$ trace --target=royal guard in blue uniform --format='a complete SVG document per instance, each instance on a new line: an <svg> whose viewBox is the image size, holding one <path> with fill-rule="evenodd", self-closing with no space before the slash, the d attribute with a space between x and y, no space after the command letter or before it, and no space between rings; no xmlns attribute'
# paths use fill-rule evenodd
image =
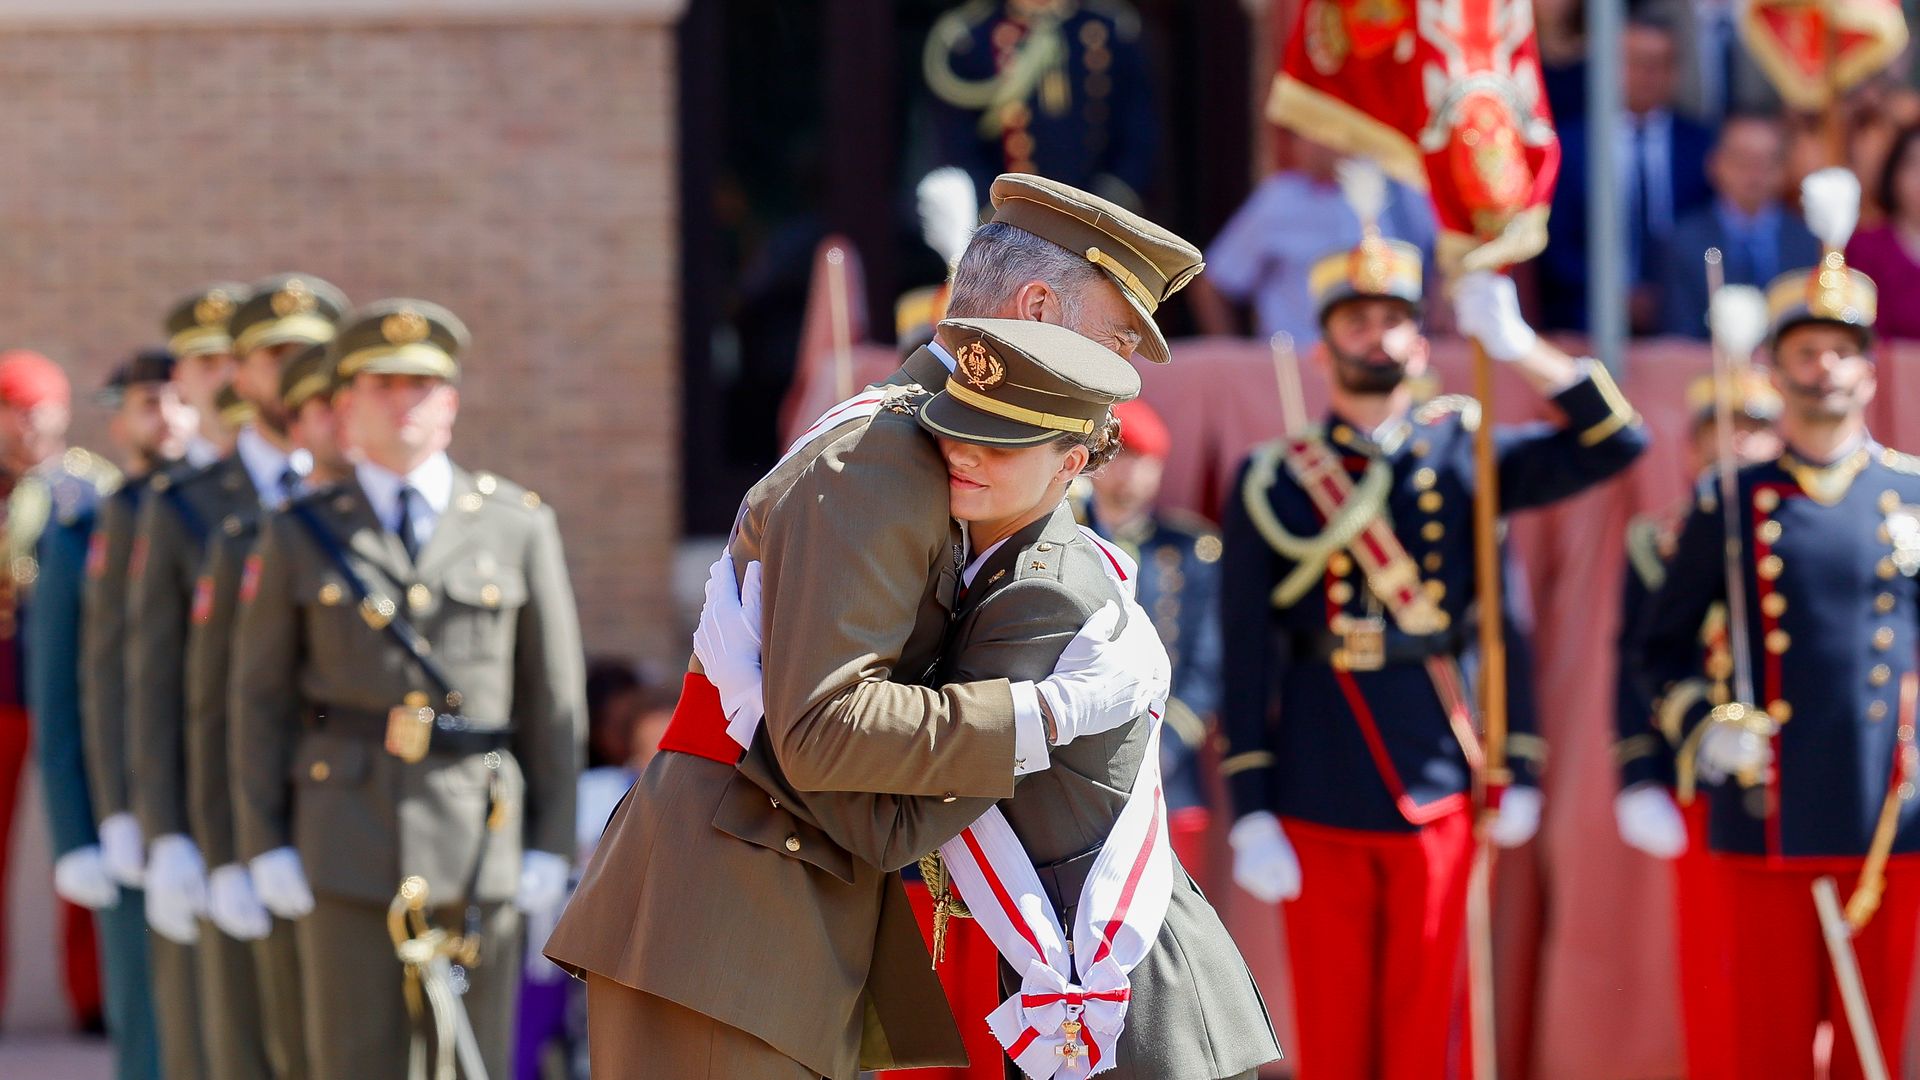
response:
<svg viewBox="0 0 1920 1080"><path fill-rule="evenodd" d="M1725 1067L1727 1031L1734 1003L1726 991L1728 974L1720 916L1705 856L1706 802L1690 776L1681 784L1675 764L1682 733L1662 728L1627 664L1617 670L1615 759L1621 781L1615 804L1616 823L1623 842L1654 858L1673 861L1675 912L1674 931L1688 1080L1736 1080ZM1645 611L1649 597L1663 585L1680 530L1694 502L1690 496L1669 507L1635 516L1628 525L1621 619L1622 643ZM1764 376L1743 366L1726 391L1732 428L1730 447L1737 462L1749 464L1774 458L1781 447L1774 427L1781 401ZM1716 458L1716 378L1710 375L1695 380L1686 391L1692 417L1687 476L1699 477ZM1722 605L1714 607L1700 629L1698 656L1704 673L1724 693L1731 670Z"/></svg>
<svg viewBox="0 0 1920 1080"><path fill-rule="evenodd" d="M1864 419L1876 388L1871 349L1877 290L1841 256L1858 207L1858 183L1840 169L1809 176L1802 196L1809 222L1827 248L1820 265L1778 278L1769 289L1771 376L1785 403L1778 426L1785 447L1774 459L1739 470L1728 500L1711 476L1701 483L1660 586L1627 641L1627 661L1659 724L1682 735L1676 766L1709 784L1706 868L1727 950L1725 991L1734 995L1723 1075L1812 1078L1816 1028L1833 1025L1832 1078L1865 1076L1857 1046L1873 1033L1894 1076L1905 1075L1903 1038L1920 910L1920 824L1913 799L1916 765L1912 709L1902 707L1903 687L1916 679L1916 630L1920 609L1920 461L1876 443ZM1813 888L1826 875L1848 903L1836 935L1857 954L1860 982L1844 991L1833 972ZM1699 632L1709 611L1727 605L1732 694L1700 668ZM1874 1032L1853 1030L1842 1007L1845 996L1865 997ZM1731 574L1726 566L1730 530L1740 549Z"/></svg>
<svg viewBox="0 0 1920 1080"><path fill-rule="evenodd" d="M1223 763L1238 816L1231 833L1235 880L1263 901L1284 901L1298 1022L1297 1075L1302 1078L1447 1077L1461 1041L1458 988L1473 841L1472 796L1481 755L1460 655L1475 636L1469 611L1475 596L1473 439L1480 419L1471 402L1443 397L1416 411L1408 381L1424 374L1429 350L1418 323L1422 286L1420 252L1368 229L1360 246L1322 259L1309 278L1324 334L1312 357L1328 378L1331 412L1322 428L1263 445L1244 465L1224 507L1222 605L1225 645L1223 715L1229 746ZM1624 469L1646 446L1642 425L1601 366L1571 359L1535 335L1521 317L1510 278L1473 272L1454 286L1459 328L1555 404L1565 421L1496 432L1501 512L1537 507L1572 495ZM1516 709L1510 749L1519 773L1491 830L1494 842L1512 847L1532 838L1542 805L1535 779L1543 747Z"/></svg>
<svg viewBox="0 0 1920 1080"><path fill-rule="evenodd" d="M1182 865L1206 888L1212 888L1208 843L1212 801L1206 769L1209 737L1215 729L1220 688L1221 630L1218 617L1221 541L1214 527L1194 514L1154 509L1172 439L1164 421L1143 401L1136 399L1114 407L1121 425L1123 446L1120 454L1073 493L1077 517L1096 532L1126 550L1138 566L1136 599L1151 616L1172 663L1172 685L1161 748L1163 789L1169 812L1168 833Z"/></svg>
<svg viewBox="0 0 1920 1080"><path fill-rule="evenodd" d="M1002 172L1034 173L1087 190L1136 211L1155 169L1158 126L1154 81L1141 43L1139 14L1123 0L974 0L946 13L935 23L924 48L923 71L931 95L942 162L965 168L982 191Z"/></svg>

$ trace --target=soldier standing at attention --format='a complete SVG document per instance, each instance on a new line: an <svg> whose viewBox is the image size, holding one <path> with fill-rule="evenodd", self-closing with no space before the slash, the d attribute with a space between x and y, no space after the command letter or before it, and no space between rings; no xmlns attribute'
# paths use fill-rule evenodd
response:
<svg viewBox="0 0 1920 1080"><path fill-rule="evenodd" d="M1212 889L1207 845L1211 819L1209 779L1205 771L1207 740L1214 727L1220 692L1221 632L1218 613L1221 540L1209 523L1194 515L1154 509L1172 437L1161 417L1142 399L1118 403L1112 412L1121 425L1122 443L1118 455L1079 486L1076 517L1132 556L1137 564L1136 597L1152 618L1172 663L1172 685L1161 743L1162 776L1169 813L1168 830L1181 863L1206 888Z"/></svg>
<svg viewBox="0 0 1920 1080"><path fill-rule="evenodd" d="M1323 258L1310 276L1324 335L1312 354L1329 379L1331 411L1323 429L1256 449L1228 496L1223 528L1224 717L1230 744L1224 763L1238 816L1231 833L1235 880L1264 902L1284 901L1298 1017L1301 1078L1447 1076L1473 844L1471 793L1479 750L1466 705L1472 693L1459 664L1474 594L1473 434L1480 420L1470 401L1443 399L1415 411L1407 381L1424 373L1428 352L1417 319L1422 293L1419 250L1369 230L1360 246ZM1567 421L1498 433L1500 510L1512 512L1566 498L1626 468L1645 447L1645 433L1601 365L1577 363L1535 335L1522 319L1511 279L1485 273L1464 276L1454 297L1460 327L1561 410ZM1539 739L1522 730L1510 750L1525 771L1504 801L1491 838L1507 848L1530 840L1539 820Z"/></svg>
<svg viewBox="0 0 1920 1080"><path fill-rule="evenodd" d="M270 1070L253 962L248 946L224 930L202 934L211 888L221 899L222 921L238 929L238 912L248 912L255 927L265 920L248 874L235 855L225 813L196 817L191 792L227 766L224 739L210 755L190 735L186 705L186 655L196 583L215 535L239 530L246 518L281 503L298 490L306 455L295 455L277 407L281 367L287 356L305 346L330 339L346 301L338 289L311 275L285 274L261 282L233 312L228 326L236 357L233 391L254 417L237 431L233 451L213 465L180 478L160 477L141 513L130 570L128 722L135 763L134 801L148 839L147 910L154 931L177 944L194 946L206 1073L216 1078L260 1076Z"/></svg>
<svg viewBox="0 0 1920 1080"><path fill-rule="evenodd" d="M402 1077L409 1056L409 979L389 934L388 909L403 884L434 926L458 937L456 984L490 1076L506 1076L522 957L521 914L551 914L565 898L583 730L584 671L578 624L554 513L535 495L494 474L460 469L446 455L460 399L454 385L468 333L452 312L421 300L386 300L356 311L331 349L342 433L360 458L347 482L305 496L263 523L260 543L243 568L234 648L230 727L240 849L270 910L296 921L310 1074L317 1077Z"/></svg>

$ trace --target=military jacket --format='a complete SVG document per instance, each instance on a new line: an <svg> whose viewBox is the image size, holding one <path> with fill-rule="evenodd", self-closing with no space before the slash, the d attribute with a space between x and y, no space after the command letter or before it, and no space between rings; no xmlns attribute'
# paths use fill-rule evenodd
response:
<svg viewBox="0 0 1920 1080"><path fill-rule="evenodd" d="M82 673L80 689L90 793L97 821L133 809L131 793L133 774L128 735L126 696L129 592L128 574L140 510L159 472L129 479L104 500L98 510L87 553L82 628ZM183 466L168 466L162 472L183 473Z"/></svg>
<svg viewBox="0 0 1920 1080"><path fill-rule="evenodd" d="M1229 777L1237 814L1266 810L1324 825L1367 831L1405 832L1463 805L1473 782L1462 743L1425 659L1392 659L1423 647L1456 657L1475 639L1467 615L1474 598L1473 445L1477 411L1459 399L1439 399L1415 412L1404 426L1376 446L1338 415L1328 420L1324 437L1339 453L1358 494L1371 489L1444 624L1422 644L1407 636L1373 598L1360 566L1344 549L1313 552L1325 526L1313 500L1282 464L1269 463L1270 482L1255 484L1261 451L1243 467L1224 511L1222 603L1225 655L1223 713L1230 746L1222 767ZM1495 434L1502 513L1538 507L1572 495L1625 469L1647 444L1644 431L1601 367L1552 399L1568 420L1564 428L1540 424L1503 429ZM1524 783L1545 749L1531 731L1530 653L1518 632L1511 607L1502 615L1510 652L1511 753ZM1383 618L1385 663L1376 670L1339 670L1320 649L1338 620L1370 617ZM1298 595L1278 595L1287 581L1302 583ZM1318 559L1321 568L1295 575L1304 560ZM1301 543L1273 535L1272 523ZM1468 701L1471 680L1457 680Z"/></svg>
<svg viewBox="0 0 1920 1080"><path fill-rule="evenodd" d="M1155 946L1130 976L1132 994L1112 1076L1205 1078L1234 1076L1280 1057L1271 1025L1247 967L1214 910L1175 859L1172 899ZM1080 533L1069 507L1062 505L985 556L961 601L937 681L962 682L992 677L1044 680L1085 622L1103 604L1120 596L1106 574L1104 555ZM1063 926L1071 929L1081 884L1124 807L1147 750L1151 721L1144 714L1128 724L1054 749L1050 768L1019 778L1013 796L998 804L1049 889ZM1020 978L1002 959L1002 992L1016 992Z"/></svg>
<svg viewBox="0 0 1920 1080"><path fill-rule="evenodd" d="M1826 468L1810 466L1790 453L1741 470L1737 486L1743 533L1741 579L1747 603L1747 634L1758 702L1780 725L1773 743L1775 763L1763 783L1744 789L1732 783L1711 793L1708 844L1716 852L1774 858L1859 857L1867 851L1899 759L1898 708L1900 682L1916 669L1916 619L1920 617L1920 543L1905 507L1920 506L1920 463L1870 442ZM1689 730L1711 709L1712 691L1699 670L1697 635L1707 612L1726 595L1724 523L1715 487L1702 481L1661 587L1654 593L1629 645L1627 660L1649 700ZM1903 805L1894 852L1920 849L1919 804Z"/></svg>
<svg viewBox="0 0 1920 1080"><path fill-rule="evenodd" d="M1091 498L1075 499L1074 508L1079 520L1126 551L1137 562L1136 599L1151 616L1172 663L1172 685L1161 752L1165 796L1170 809L1205 806L1210 800L1201 762L1205 744L1215 721L1220 692L1222 640L1218 609L1222 544L1218 533L1201 518L1173 512L1155 513L1129 529L1112 529L1098 519Z"/></svg>
<svg viewBox="0 0 1920 1080"><path fill-rule="evenodd" d="M195 586L186 655L186 752L188 763L188 814L192 833L209 867L232 863L239 859L233 824L232 776L229 761L228 705L232 638L244 562L257 544L261 514L249 513L230 517L212 543L212 549Z"/></svg>
<svg viewBox="0 0 1920 1080"><path fill-rule="evenodd" d="M309 495L264 519L259 544L243 565L233 649L228 728L239 857L246 860L291 843L318 893L385 904L406 876L422 876L435 903L508 900L516 889L524 848L565 855L572 850L576 785L584 738L584 670L579 625L555 516L535 495L499 477L455 468L451 499L416 561L377 517L358 481ZM463 752L436 737L422 760L408 762L386 750L384 720L410 697L481 731L506 731L499 751ZM422 635L458 697L447 702L409 651L376 624L401 614ZM371 592L365 600L330 552L335 546Z"/></svg>

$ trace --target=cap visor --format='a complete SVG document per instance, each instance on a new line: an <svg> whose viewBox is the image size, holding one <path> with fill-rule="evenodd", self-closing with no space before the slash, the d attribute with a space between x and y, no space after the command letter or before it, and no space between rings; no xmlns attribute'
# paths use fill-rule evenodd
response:
<svg viewBox="0 0 1920 1080"><path fill-rule="evenodd" d="M1153 316L1129 289L1122 286L1120 291L1139 318L1143 331L1138 350L1139 354L1154 363L1163 364L1169 363L1171 358L1168 344Z"/></svg>
<svg viewBox="0 0 1920 1080"><path fill-rule="evenodd" d="M944 391L930 398L918 411L918 420L922 427L935 435L975 444L1006 447L1022 447L1045 443L1066 433L1052 429L1038 427L980 411L962 403Z"/></svg>

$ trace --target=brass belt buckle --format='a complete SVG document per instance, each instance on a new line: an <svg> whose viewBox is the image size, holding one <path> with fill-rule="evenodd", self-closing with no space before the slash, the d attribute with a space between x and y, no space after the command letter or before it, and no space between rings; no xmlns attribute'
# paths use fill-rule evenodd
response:
<svg viewBox="0 0 1920 1080"><path fill-rule="evenodd" d="M429 749L436 714L424 693L415 692L407 694L403 704L392 708L389 712L384 745L387 752L407 763L416 763L424 759Z"/></svg>
<svg viewBox="0 0 1920 1080"><path fill-rule="evenodd" d="M1375 616L1359 617L1341 615L1335 617L1330 626L1332 632L1341 638L1342 644L1334 650L1331 663L1337 670L1367 672L1380 670L1385 664L1385 624L1383 619Z"/></svg>

